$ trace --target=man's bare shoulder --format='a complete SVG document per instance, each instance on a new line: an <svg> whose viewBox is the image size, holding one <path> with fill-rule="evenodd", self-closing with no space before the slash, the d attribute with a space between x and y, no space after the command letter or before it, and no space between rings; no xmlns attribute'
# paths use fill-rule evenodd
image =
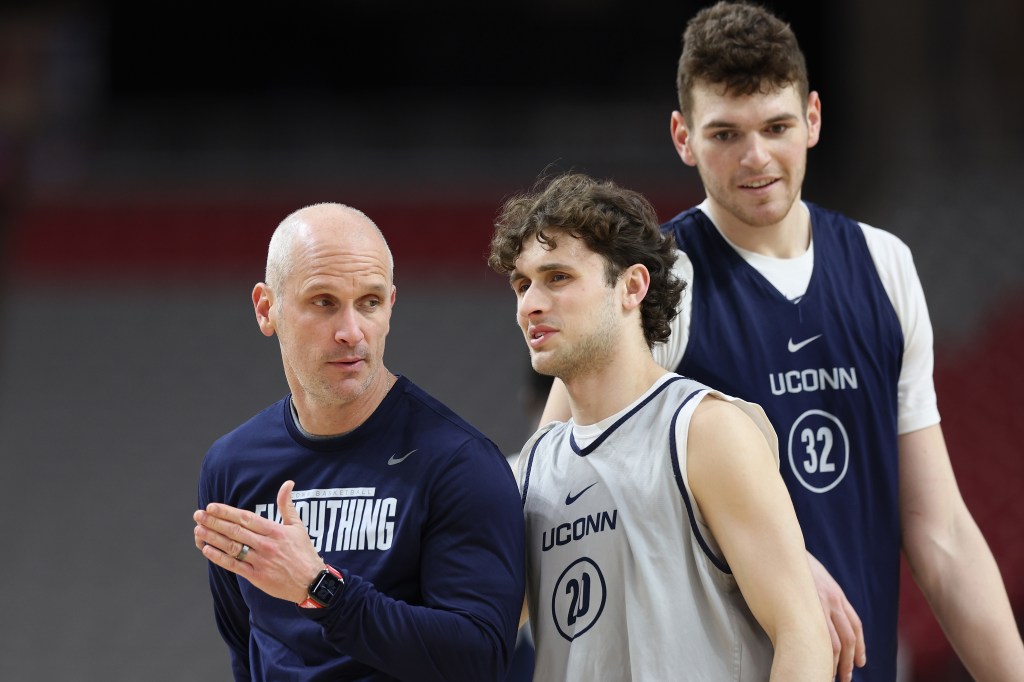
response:
<svg viewBox="0 0 1024 682"><path fill-rule="evenodd" d="M735 462L752 455L771 457L769 445L763 433L748 414L735 403L712 394L707 394L696 407L690 422L688 437L688 453L691 461L709 459L720 464Z"/></svg>
<svg viewBox="0 0 1024 682"><path fill-rule="evenodd" d="M712 393L707 393L695 408L691 421L690 432L721 429L748 423L753 426L752 420L739 407L728 400Z"/></svg>

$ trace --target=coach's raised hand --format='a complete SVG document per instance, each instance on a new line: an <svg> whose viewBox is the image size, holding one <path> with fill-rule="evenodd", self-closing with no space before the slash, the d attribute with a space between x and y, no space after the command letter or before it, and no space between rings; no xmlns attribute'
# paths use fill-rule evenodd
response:
<svg viewBox="0 0 1024 682"><path fill-rule="evenodd" d="M197 510L193 515L196 525L194 532L196 546L208 560L245 578L256 587L269 595L297 603L306 599L309 584L326 565L317 553L291 499L294 483L290 479L282 485L277 496L277 505L282 514L282 523L277 523L249 511L218 503L210 503L205 510Z"/></svg>

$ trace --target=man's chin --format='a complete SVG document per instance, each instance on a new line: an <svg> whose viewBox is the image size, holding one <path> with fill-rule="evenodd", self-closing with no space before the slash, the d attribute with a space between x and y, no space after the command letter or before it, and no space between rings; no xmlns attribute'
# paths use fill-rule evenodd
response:
<svg viewBox="0 0 1024 682"><path fill-rule="evenodd" d="M354 377L320 386L312 397L314 401L326 407L344 407L361 396L368 388L368 382L365 377Z"/></svg>
<svg viewBox="0 0 1024 682"><path fill-rule="evenodd" d="M792 209L795 199L781 198L744 209L739 217L748 225L755 227L766 227L776 225L782 222Z"/></svg>
<svg viewBox="0 0 1024 682"><path fill-rule="evenodd" d="M559 376L557 362L550 355L543 353L531 353L531 364L534 370L539 374L547 376Z"/></svg>

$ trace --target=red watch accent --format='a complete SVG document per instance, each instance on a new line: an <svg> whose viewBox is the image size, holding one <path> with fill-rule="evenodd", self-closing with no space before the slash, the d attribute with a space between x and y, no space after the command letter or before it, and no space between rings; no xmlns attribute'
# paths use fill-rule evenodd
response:
<svg viewBox="0 0 1024 682"><path fill-rule="evenodd" d="M307 597L304 601L297 605L301 608L323 608L323 606L311 597ZM343 580L342 574L333 567L325 564L327 571L339 580Z"/></svg>

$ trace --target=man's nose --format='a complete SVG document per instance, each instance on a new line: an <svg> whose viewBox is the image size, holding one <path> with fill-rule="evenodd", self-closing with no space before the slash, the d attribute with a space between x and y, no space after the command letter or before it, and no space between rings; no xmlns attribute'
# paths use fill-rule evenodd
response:
<svg viewBox="0 0 1024 682"><path fill-rule="evenodd" d="M760 169L766 166L771 160L771 156L768 150L766 141L759 135L751 135L742 160L744 166L755 169Z"/></svg>
<svg viewBox="0 0 1024 682"><path fill-rule="evenodd" d="M354 346L363 341L364 335L361 326L361 318L353 307L344 307L338 313L336 317L336 324L334 337L336 342L350 346Z"/></svg>
<svg viewBox="0 0 1024 682"><path fill-rule="evenodd" d="M549 298L539 287L530 285L519 300L518 311L519 315L525 318L535 313L543 312L549 304Z"/></svg>

